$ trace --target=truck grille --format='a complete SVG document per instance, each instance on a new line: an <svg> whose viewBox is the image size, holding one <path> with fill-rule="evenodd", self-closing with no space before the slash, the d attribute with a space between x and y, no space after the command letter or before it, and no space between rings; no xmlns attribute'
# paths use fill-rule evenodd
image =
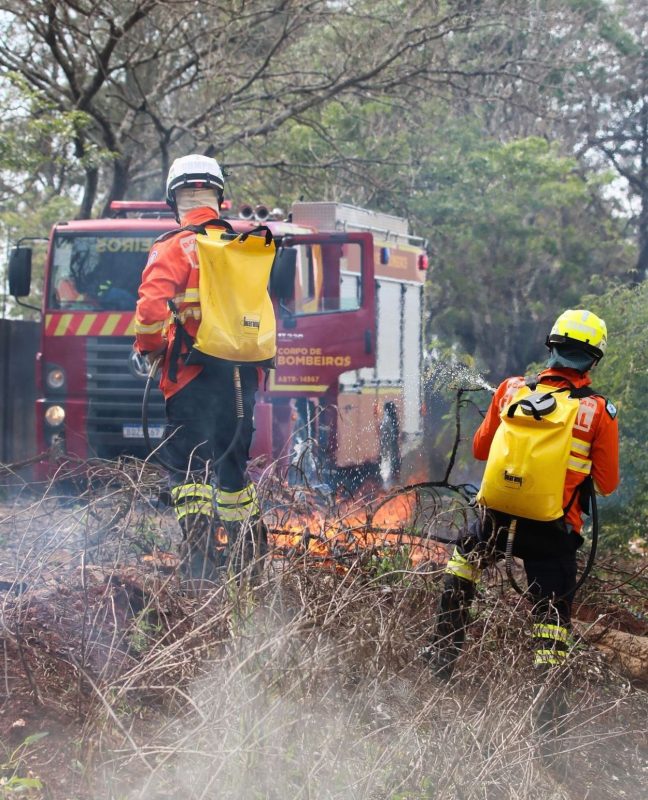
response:
<svg viewBox="0 0 648 800"><path fill-rule="evenodd" d="M87 341L87 374L88 408L87 429L90 448L100 457L110 458L123 452L139 456L146 454L143 438L132 434L141 423L141 409L145 380L132 374L129 364L133 341L131 337L89 337ZM149 408L149 427L154 441L153 429L164 424L164 399L157 385L151 390ZM129 431L132 436L126 436L124 431Z"/></svg>

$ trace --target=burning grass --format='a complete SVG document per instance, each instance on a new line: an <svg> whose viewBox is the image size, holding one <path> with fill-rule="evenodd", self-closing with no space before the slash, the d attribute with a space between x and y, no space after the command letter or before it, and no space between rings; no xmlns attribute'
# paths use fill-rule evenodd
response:
<svg viewBox="0 0 648 800"><path fill-rule="evenodd" d="M173 568L177 530L170 510L156 504L159 476L138 464L96 465L93 485L76 498L55 498L53 485L40 497L25 494L4 507L0 528L1 627L3 668L0 677L2 743L0 797L20 796L61 800L198 798L437 799L613 798L642 795L648 770L646 693L612 671L601 655L582 641L575 649L568 674L553 677L566 688L570 704L556 748L562 756L548 766L532 724L537 686L530 668L529 617L525 602L507 590L498 572L492 572L475 606L468 646L451 685L435 679L417 655L429 632L445 550L425 535L452 537L466 509L442 495L421 490L387 496L325 496L286 484L272 472L261 475L260 487L274 548L261 579L253 587L230 580L210 595L198 598L180 593ZM596 585L599 602L607 588Z"/></svg>

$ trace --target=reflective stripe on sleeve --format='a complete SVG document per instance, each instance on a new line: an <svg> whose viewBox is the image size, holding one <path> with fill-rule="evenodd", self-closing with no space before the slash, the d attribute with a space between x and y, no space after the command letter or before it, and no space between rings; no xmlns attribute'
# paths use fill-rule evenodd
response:
<svg viewBox="0 0 648 800"><path fill-rule="evenodd" d="M587 457L591 450L591 443L576 438L572 438L571 443L571 450L577 455L583 457Z"/></svg>
<svg viewBox="0 0 648 800"><path fill-rule="evenodd" d="M163 330L164 326L164 322L158 322L149 324L145 324L140 322L136 320L135 322L134 329L136 334L148 334L157 333Z"/></svg>
<svg viewBox="0 0 648 800"><path fill-rule="evenodd" d="M197 286L192 288L187 288L185 292L177 295L173 298L176 305L183 303L199 302L199 290Z"/></svg>

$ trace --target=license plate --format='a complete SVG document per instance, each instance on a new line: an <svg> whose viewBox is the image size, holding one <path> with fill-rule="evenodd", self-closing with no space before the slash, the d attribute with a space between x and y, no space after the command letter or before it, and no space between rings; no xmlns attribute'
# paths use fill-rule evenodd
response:
<svg viewBox="0 0 648 800"><path fill-rule="evenodd" d="M141 424L129 423L125 423L123 426L123 437L126 439L144 439L143 429ZM164 425L149 425L149 435L151 439L161 439L164 431Z"/></svg>

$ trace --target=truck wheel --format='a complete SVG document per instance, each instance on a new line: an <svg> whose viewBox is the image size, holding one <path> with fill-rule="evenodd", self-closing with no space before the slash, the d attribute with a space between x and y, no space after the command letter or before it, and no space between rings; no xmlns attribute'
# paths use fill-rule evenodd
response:
<svg viewBox="0 0 648 800"><path fill-rule="evenodd" d="M395 408L391 403L385 406L383 418L380 427L380 449L379 472L385 489L391 488L400 479L401 461L399 437L399 426Z"/></svg>

